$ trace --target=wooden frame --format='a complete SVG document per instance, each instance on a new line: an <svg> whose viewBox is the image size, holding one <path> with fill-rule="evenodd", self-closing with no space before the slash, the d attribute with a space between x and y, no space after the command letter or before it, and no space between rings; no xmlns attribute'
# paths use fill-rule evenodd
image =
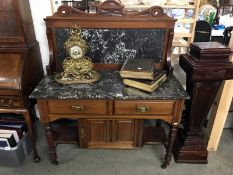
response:
<svg viewBox="0 0 233 175"><path fill-rule="evenodd" d="M55 28L71 28L74 24L78 24L82 28L91 28L102 29L107 28L112 29L116 28L127 29L164 29L166 30L164 43L162 67L168 71L168 75L172 75L171 59L171 50L172 42L174 34L174 25L176 20L166 15L161 7L155 6L141 12L125 12L125 7L115 1L111 0L110 1L106 1L97 7L97 12L93 14L84 12L65 5L59 7L57 12L52 16L45 19L47 27L47 34L49 43L50 57L49 65L47 67L47 73L51 75L54 71L55 73L58 69L57 65L55 38ZM113 67L117 66L118 65L114 65ZM99 65L98 66L103 66Z"/></svg>
<svg viewBox="0 0 233 175"><path fill-rule="evenodd" d="M39 45L36 40L30 6L29 0L10 0L12 1L4 0L0 0L0 19L1 23L0 32L0 66L4 69L1 69L0 74L0 113L11 113L22 114L24 117L28 128L29 134L31 141L34 154L34 161L39 163L40 159L37 153L36 146L36 140L34 136L33 131L32 119L34 110L33 109L35 102L34 100L30 100L28 97L33 88L37 85L43 77L43 71L40 53L39 50Z"/></svg>

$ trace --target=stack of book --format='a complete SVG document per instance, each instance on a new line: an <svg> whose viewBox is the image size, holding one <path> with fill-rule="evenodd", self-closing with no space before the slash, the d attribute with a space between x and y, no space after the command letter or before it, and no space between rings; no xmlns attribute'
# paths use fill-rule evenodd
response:
<svg viewBox="0 0 233 175"><path fill-rule="evenodd" d="M4 149L6 150L14 147L18 145L16 144L22 139L25 134L27 130L27 127L25 122L22 117L18 117L14 116L14 117L7 115L1 115L0 118L0 149Z"/></svg>
<svg viewBox="0 0 233 175"><path fill-rule="evenodd" d="M130 58L125 61L120 71L120 74L123 79L123 82L125 85L140 89L148 92L152 92L156 90L159 86L165 82L167 78L166 75L166 71L162 70L156 70L154 64L154 59L142 59L134 58Z"/></svg>

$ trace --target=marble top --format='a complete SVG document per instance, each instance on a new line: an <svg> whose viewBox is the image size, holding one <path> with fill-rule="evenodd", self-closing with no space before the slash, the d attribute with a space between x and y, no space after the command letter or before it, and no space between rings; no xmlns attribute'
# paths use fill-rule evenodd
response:
<svg viewBox="0 0 233 175"><path fill-rule="evenodd" d="M170 79L169 79L157 89L152 93L147 92L125 86L123 83L118 71L100 71L100 80L94 83L86 84L81 84L63 85L55 82L52 76L45 76L44 78L37 86L30 95L30 98L37 99L120 99L129 99L127 100L136 99L156 100L177 99L189 99L189 95L187 93L183 88L179 82L174 76Z"/></svg>

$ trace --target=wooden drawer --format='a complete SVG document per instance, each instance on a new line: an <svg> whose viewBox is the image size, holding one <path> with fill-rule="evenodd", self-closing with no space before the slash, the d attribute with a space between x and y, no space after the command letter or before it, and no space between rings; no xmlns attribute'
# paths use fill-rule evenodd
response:
<svg viewBox="0 0 233 175"><path fill-rule="evenodd" d="M21 107L22 105L22 103L19 97L13 96L0 96L0 107Z"/></svg>
<svg viewBox="0 0 233 175"><path fill-rule="evenodd" d="M122 101L118 100L120 101L115 101L115 114L141 114L145 115L148 114L173 114L173 110L175 102L176 101L164 101L166 100L160 101L140 101L142 100L133 101L127 100L129 101Z"/></svg>
<svg viewBox="0 0 233 175"><path fill-rule="evenodd" d="M60 114L101 114L107 114L107 101L103 100L49 100L47 101L48 105L48 109L49 113Z"/></svg>

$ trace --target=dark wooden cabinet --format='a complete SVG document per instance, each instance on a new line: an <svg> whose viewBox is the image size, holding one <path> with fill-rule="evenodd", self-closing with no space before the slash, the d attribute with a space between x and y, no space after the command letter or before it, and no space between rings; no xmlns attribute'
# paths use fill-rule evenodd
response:
<svg viewBox="0 0 233 175"><path fill-rule="evenodd" d="M211 107L215 97L223 80L233 79L233 65L229 58L231 51L228 47L216 42L198 42L190 45L190 52L184 55L181 55L179 62L180 66L183 68L187 75L186 78L186 89L192 99L186 101L186 109L183 116L184 120L184 128L179 130L178 135L176 138L176 143L173 152L176 162L195 163L206 163L209 161L207 160L208 154L207 147L203 138L202 128L207 118L208 113Z"/></svg>
<svg viewBox="0 0 233 175"><path fill-rule="evenodd" d="M28 127L29 134L33 144L34 155L34 159L37 163L39 160L36 149L32 123L32 114L34 113L33 108L35 101L29 99L28 97L30 93L38 83L43 77L43 71L38 42L36 41L32 19L30 8L29 0L1 0L0 3L0 72L0 113L12 113L23 114Z"/></svg>
<svg viewBox="0 0 233 175"><path fill-rule="evenodd" d="M10 46L14 47L19 46L24 46L30 43L36 42L33 24L31 14L29 1L27 0L1 0L0 3L0 24L1 22L0 29L0 41L1 47L6 46L4 47Z"/></svg>

